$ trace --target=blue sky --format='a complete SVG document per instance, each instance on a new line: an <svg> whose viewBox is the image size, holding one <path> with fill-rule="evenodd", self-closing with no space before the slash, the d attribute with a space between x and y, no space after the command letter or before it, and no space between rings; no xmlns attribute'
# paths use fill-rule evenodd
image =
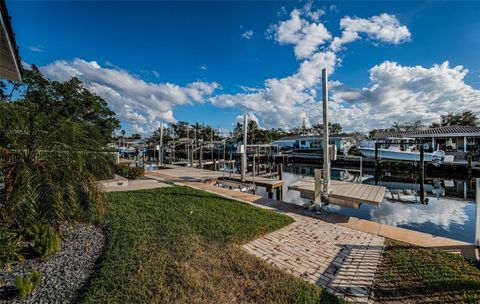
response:
<svg viewBox="0 0 480 304"><path fill-rule="evenodd" d="M324 65L333 71L328 79L332 82L332 116L348 130L361 130L388 125L395 121L421 119L431 122L447 111L463 110L480 105L480 62L478 55L480 44L480 2L242 2L76 2L18 2L9 0L7 4L23 62L39 65L48 77L63 80L73 75L80 77L89 87L105 98L119 115L126 130L147 134L160 123L175 120L199 121L229 130L238 115L247 112L255 116L262 126L286 128L301 124L305 116L309 124L319 122L321 116L318 92L319 80L315 72L298 87L289 77L296 74L305 61L314 62L315 54L329 53L329 46L335 37L341 38L345 31L356 33L359 37L343 44L334 53L334 63L318 62L317 70ZM306 55L297 56L296 47L308 38L316 47ZM295 33L283 32L282 22L301 20L301 28ZM320 35L328 33L329 37L302 36L312 24ZM346 16L350 17L349 27L339 26ZM282 84L272 88L272 80L278 81Z"/></svg>

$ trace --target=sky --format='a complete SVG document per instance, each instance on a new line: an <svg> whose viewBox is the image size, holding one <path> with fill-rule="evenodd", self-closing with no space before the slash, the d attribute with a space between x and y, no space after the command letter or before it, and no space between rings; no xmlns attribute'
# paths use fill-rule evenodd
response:
<svg viewBox="0 0 480 304"><path fill-rule="evenodd" d="M146 136L162 123L181 121L205 123L226 131L246 112L264 128L291 128L305 123L309 125L322 122L321 85L321 69L326 68L328 72L330 121L341 123L344 131L363 131L390 126L394 122L422 120L427 123L438 120L441 114L470 110L479 113L480 103L480 2L441 1L437 2L388 1L292 2L169 2L85 1L37 2L6 0L21 57L25 66L35 63L49 79L64 81L75 76L82 80L87 88L105 99L118 116L127 133L140 133Z"/></svg>

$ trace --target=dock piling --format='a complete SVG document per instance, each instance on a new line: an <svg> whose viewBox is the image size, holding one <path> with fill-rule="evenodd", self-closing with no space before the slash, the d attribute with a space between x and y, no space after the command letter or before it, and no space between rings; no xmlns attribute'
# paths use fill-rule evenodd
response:
<svg viewBox="0 0 480 304"><path fill-rule="evenodd" d="M425 180L424 175L425 171L424 156L424 152L423 145L420 145L420 162L419 166L420 192L420 199L422 204L424 204L426 203L425 196L424 184Z"/></svg>
<svg viewBox="0 0 480 304"><path fill-rule="evenodd" d="M281 187L276 188L276 199L280 201L284 200L283 199L283 186ZM282 180L283 178L283 164L278 164L277 168L277 172L279 180Z"/></svg>
<svg viewBox="0 0 480 304"><path fill-rule="evenodd" d="M321 206L321 194L323 189L322 184L322 177L321 170L319 169L315 169L314 172L314 178L315 182L314 191L314 207L316 211L320 210Z"/></svg>
<svg viewBox="0 0 480 304"><path fill-rule="evenodd" d="M480 178L476 178L476 218L475 241L475 246L480 247Z"/></svg>

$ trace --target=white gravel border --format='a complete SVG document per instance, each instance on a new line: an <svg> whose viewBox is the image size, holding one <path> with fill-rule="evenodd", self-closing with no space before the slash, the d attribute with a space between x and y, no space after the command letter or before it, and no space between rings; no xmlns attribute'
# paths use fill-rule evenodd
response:
<svg viewBox="0 0 480 304"><path fill-rule="evenodd" d="M0 303L73 303L76 299L81 288L85 285L95 269L96 261L102 253L104 245L104 236L101 229L92 225L79 223L71 227L66 227L63 231L64 238L61 249L56 253L42 262L38 259L27 260L22 263L12 263L12 272L8 273L5 268L0 271L0 287L7 287L15 285L16 277L25 275L29 273L33 270L39 271L42 275L42 281L38 289L26 300L22 300L17 297L10 300L0 299Z"/></svg>

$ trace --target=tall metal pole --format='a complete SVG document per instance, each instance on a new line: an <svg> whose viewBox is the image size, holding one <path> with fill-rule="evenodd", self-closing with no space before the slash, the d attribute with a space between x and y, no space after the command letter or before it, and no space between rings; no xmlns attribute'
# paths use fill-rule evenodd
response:
<svg viewBox="0 0 480 304"><path fill-rule="evenodd" d="M175 137L173 137L173 154L171 151L172 157L171 163L174 164L175 160L175 152L176 148L175 141Z"/></svg>
<svg viewBox="0 0 480 304"><path fill-rule="evenodd" d="M159 153L159 157L160 165L163 165L163 124L162 122L160 129L160 136Z"/></svg>
<svg viewBox="0 0 480 304"><path fill-rule="evenodd" d="M245 183L246 178L247 162L247 144L248 120L247 114L244 114L244 127L243 146L243 150L241 156L241 181Z"/></svg>
<svg viewBox="0 0 480 304"><path fill-rule="evenodd" d="M242 164L240 168L241 169L240 174L241 174L242 182L245 182L245 178L247 170L247 136L248 124L247 126L248 121L247 114L243 114L243 145L241 157L242 157Z"/></svg>
<svg viewBox="0 0 480 304"><path fill-rule="evenodd" d="M211 157L213 163L214 157L214 151L213 136L214 136L213 129L211 129L211 141L210 139L211 145Z"/></svg>
<svg viewBox="0 0 480 304"><path fill-rule="evenodd" d="M224 138L223 143L223 170L225 170L226 158L226 141Z"/></svg>
<svg viewBox="0 0 480 304"><path fill-rule="evenodd" d="M378 183L380 175L380 171L379 152L380 143L376 142L375 145L375 174L374 172L375 185L378 185Z"/></svg>
<svg viewBox="0 0 480 304"><path fill-rule="evenodd" d="M421 143L420 148L420 155L419 172L420 192L420 199L422 204L426 203L425 202L425 198L424 181L425 178L424 177L425 166L424 161L424 153L423 146Z"/></svg>
<svg viewBox="0 0 480 304"><path fill-rule="evenodd" d="M324 186L323 190L328 196L330 188L330 171L329 146L329 139L328 116L328 87L327 70L322 68L322 89L323 111L323 167L324 175L323 173L324 181Z"/></svg>
<svg viewBox="0 0 480 304"><path fill-rule="evenodd" d="M194 148L192 152L192 160L197 154L198 143L197 140L197 122L195 126L194 130L195 128L194 139Z"/></svg>
<svg viewBox="0 0 480 304"><path fill-rule="evenodd" d="M187 135L186 133L187 137L187 141L188 143L186 147L187 152L186 155L187 159L187 163L191 163L190 160L190 148L189 131L189 127L190 127L187 123L186 129Z"/></svg>

